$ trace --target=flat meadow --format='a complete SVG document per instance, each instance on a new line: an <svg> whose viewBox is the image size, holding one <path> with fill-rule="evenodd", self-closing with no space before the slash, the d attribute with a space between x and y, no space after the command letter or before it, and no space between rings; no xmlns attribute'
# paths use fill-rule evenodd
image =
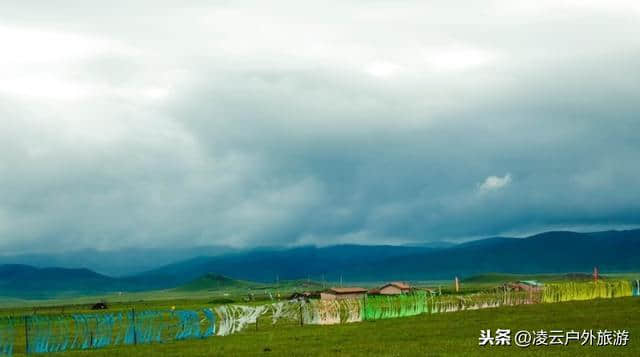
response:
<svg viewBox="0 0 640 357"><path fill-rule="evenodd" d="M145 345L108 347L103 349L76 351L51 354L61 356L241 356L467 356L483 355L490 356L534 355L539 356L591 356L640 355L640 299L632 297L622 298L543 304L512 306L437 314L425 314L412 317L323 326L314 325L302 326L294 324L272 326L266 321L261 321L258 327L251 325L240 333L228 336ZM627 330L631 338L626 346L583 346L578 342L572 342L565 346L540 346L524 348L513 346L479 346L480 330L510 329L514 333L519 330L537 331L542 330ZM24 346L17 345L15 356L24 356Z"/></svg>

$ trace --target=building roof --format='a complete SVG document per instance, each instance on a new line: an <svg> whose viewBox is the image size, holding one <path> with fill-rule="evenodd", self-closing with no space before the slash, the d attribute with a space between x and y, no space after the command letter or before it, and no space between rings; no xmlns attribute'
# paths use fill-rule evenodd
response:
<svg viewBox="0 0 640 357"><path fill-rule="evenodd" d="M386 284L381 288L383 288L387 286L394 286L402 290L405 289L410 289L410 287L408 284L401 282L391 282Z"/></svg>
<svg viewBox="0 0 640 357"><path fill-rule="evenodd" d="M527 284L523 282L518 282L514 283L510 283L504 284L508 287L512 289L517 289L529 291L530 290L539 290L541 289L541 285L533 285Z"/></svg>
<svg viewBox="0 0 640 357"><path fill-rule="evenodd" d="M520 282L520 283L533 286L538 286L542 285L541 283L535 280L523 280L518 282Z"/></svg>
<svg viewBox="0 0 640 357"><path fill-rule="evenodd" d="M366 293L367 289L357 287L353 287L335 288L336 287L329 289L332 293L333 292L337 294L356 293Z"/></svg>

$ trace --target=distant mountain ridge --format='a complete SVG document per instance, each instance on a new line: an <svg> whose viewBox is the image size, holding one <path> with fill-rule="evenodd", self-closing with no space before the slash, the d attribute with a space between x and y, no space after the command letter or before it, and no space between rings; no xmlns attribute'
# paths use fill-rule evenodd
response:
<svg viewBox="0 0 640 357"><path fill-rule="evenodd" d="M36 268L24 265L0 265L0 296L37 297L76 293L100 293L114 291L135 291L172 288L191 283L203 285L218 280L210 278L220 275L238 281L273 282L277 280L312 279L318 281L337 281L342 277L345 282L397 280L422 280L451 279L454 275L463 278L488 272L517 274L589 272L597 265L602 272L623 272L640 271L640 229L635 230L582 233L559 231L547 232L523 238L494 237L441 248L406 246L379 246L343 245L324 247L269 248L246 251L234 251L216 256L201 256L166 265L138 274L118 278L96 273L88 269ZM210 273L209 280L196 281Z"/></svg>
<svg viewBox="0 0 640 357"><path fill-rule="evenodd" d="M218 274L208 273L197 279L175 289L177 291L190 291L213 290L228 288L249 288L259 285L253 282L237 280Z"/></svg>
<svg viewBox="0 0 640 357"><path fill-rule="evenodd" d="M82 293L95 293L102 292L117 288L119 284L118 280L104 275L99 274L87 269L43 268L38 268L30 266L17 264L11 264L9 265L0 265L0 296L28 297L41 298L62 292L71 293L75 292Z"/></svg>
<svg viewBox="0 0 640 357"><path fill-rule="evenodd" d="M424 279L449 279L453 276L467 276L488 272L511 273L518 274L580 272L591 271L595 265L603 271L627 272L640 270L640 261L637 257L640 247L640 230L628 230L587 233L565 232L547 232L520 239L510 238L492 238L468 243L435 252L427 252L404 257L402 259L392 258L377 265L381 278ZM371 267L364 265L353 270L354 279L364 279Z"/></svg>
<svg viewBox="0 0 640 357"><path fill-rule="evenodd" d="M285 249L262 249L216 257L198 257L181 262L167 265L135 276L136 278L155 279L161 280L173 285L181 285L206 273L213 272L237 279L265 282L274 282L277 278L291 280L311 277L317 280L338 280L340 271L348 271L349 267L359 263L373 263L394 257L400 257L419 252L432 251L436 249L420 247L391 246L338 245L326 247L315 247L309 246Z"/></svg>
<svg viewBox="0 0 640 357"><path fill-rule="evenodd" d="M525 238L494 237L439 249L414 247L374 246L337 246L321 248L309 247L275 251L265 251L214 257L202 257L169 265L144 273L139 276L163 276L168 280L192 279L207 272L214 271L234 278L258 281L273 281L276 275L283 279L292 279L323 276L328 280L337 281L340 276L349 281L375 281L392 279L415 280L449 279L455 276L469 276L486 272L498 272L520 274L591 271L595 265L604 271L640 271L640 261L637 257L640 250L640 230L582 233L559 231L541 233Z"/></svg>
<svg viewBox="0 0 640 357"><path fill-rule="evenodd" d="M0 264L20 264L43 268L49 267L86 268L110 276L126 276L153 269L159 266L192 258L199 255L214 256L227 254L240 251L226 246L199 246L184 248L179 247L163 248L125 248L109 251L102 251L94 249L86 249L61 253L4 255L0 255Z"/></svg>

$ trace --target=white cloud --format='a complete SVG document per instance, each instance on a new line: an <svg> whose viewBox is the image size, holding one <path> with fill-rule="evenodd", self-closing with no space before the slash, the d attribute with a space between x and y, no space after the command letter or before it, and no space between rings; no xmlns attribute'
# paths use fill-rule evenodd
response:
<svg viewBox="0 0 640 357"><path fill-rule="evenodd" d="M491 3L452 0L384 2L330 1L315 6L298 2L195 2L158 5L150 0L116 0L111 13L84 1L64 10L52 2L0 2L0 41L3 45L0 68L0 250L24 242L25 251L55 241L60 248L190 243L236 245L314 243L333 237L338 242L476 236L517 229L530 223L532 209L540 213L535 224L619 222L631 224L638 221L640 191L634 181L638 175L638 82L640 38L637 34L637 12L625 10L632 1L533 1L497 0ZM510 209L498 218L486 205L498 203ZM518 191L508 189L513 177L504 168L516 175ZM459 217L468 217L467 224L459 225ZM592 172L581 180L570 178Z"/></svg>
<svg viewBox="0 0 640 357"><path fill-rule="evenodd" d="M468 70L478 68L489 64L496 60L498 56L495 52L474 48L467 46L454 45L449 47L439 48L432 48L424 50L422 54L425 62L429 66L431 70L438 72L455 72Z"/></svg>
<svg viewBox="0 0 640 357"><path fill-rule="evenodd" d="M37 27L0 25L0 42L3 47L3 54L0 58L0 94L4 94L19 100L38 101L77 101L93 96L104 95L112 90L93 78L82 78L79 74L86 63L103 56L130 57L139 56L141 52L114 39L74 32L46 29ZM151 92L149 96L157 96L157 92Z"/></svg>
<svg viewBox="0 0 640 357"><path fill-rule="evenodd" d="M6 94L17 97L27 99L43 99L66 100L77 100L85 97L91 92L91 88L86 87L81 84L70 82L54 76L27 76L29 75L15 78L6 78L0 82L0 94Z"/></svg>
<svg viewBox="0 0 640 357"><path fill-rule="evenodd" d="M81 34L40 29L36 29L11 26L0 26L0 41L3 47L3 56L0 56L0 66L50 63L63 63L67 61L90 57L97 54L118 49L113 42L102 39L91 38Z"/></svg>
<svg viewBox="0 0 640 357"><path fill-rule="evenodd" d="M375 77L384 78L388 78L393 76L398 73L401 67L393 63L384 61L379 61L381 62L376 62L372 63L366 68L366 72Z"/></svg>
<svg viewBox="0 0 640 357"><path fill-rule="evenodd" d="M485 179L483 183L479 184L478 188L479 188L480 192L485 192L497 190L501 189L510 184L512 180L511 174L507 173L504 177L494 176L490 176Z"/></svg>

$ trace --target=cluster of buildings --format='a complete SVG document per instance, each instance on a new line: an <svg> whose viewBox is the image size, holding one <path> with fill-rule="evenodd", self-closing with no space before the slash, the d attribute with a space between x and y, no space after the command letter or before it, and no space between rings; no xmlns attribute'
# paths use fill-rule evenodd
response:
<svg viewBox="0 0 640 357"><path fill-rule="evenodd" d="M525 281L521 281L506 283L502 286L507 290L512 291L541 292L543 286L540 282L533 280L527 280Z"/></svg>
<svg viewBox="0 0 640 357"><path fill-rule="evenodd" d="M329 300L358 299L368 295L383 295L388 296L406 294L415 289L405 282L396 282L387 283L377 288L369 289L358 287L334 287L321 291L303 292L301 293L297 292L291 295L290 299L312 299ZM540 282L533 280L526 280L507 283L502 284L496 288L511 291L540 292L544 286ZM456 277L456 291L460 290ZM430 289L422 289L429 292L434 293L436 292Z"/></svg>
<svg viewBox="0 0 640 357"><path fill-rule="evenodd" d="M368 295L397 295L409 293L412 289L410 285L404 282L390 282L378 288L369 289L358 287L334 287L324 291L298 293L294 293L291 297L292 299L303 298L307 299L312 298L318 298L324 300L358 299Z"/></svg>

